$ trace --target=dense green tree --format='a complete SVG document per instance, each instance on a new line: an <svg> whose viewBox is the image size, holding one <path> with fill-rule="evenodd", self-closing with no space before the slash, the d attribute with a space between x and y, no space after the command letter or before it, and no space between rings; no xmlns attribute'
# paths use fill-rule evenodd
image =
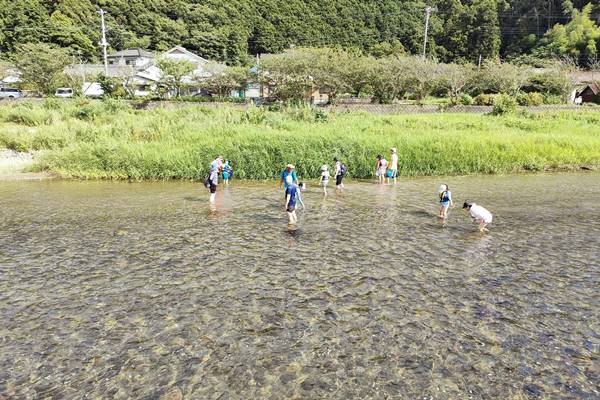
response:
<svg viewBox="0 0 600 400"><path fill-rule="evenodd" d="M537 57L551 57L562 53L565 34L569 42L566 53L584 60L594 57L594 31L585 27L585 18L595 22L600 14L600 4L596 1L583 12L579 11L590 0L275 0L0 0L0 52L12 53L21 44L32 42L52 43L67 48L70 53L87 60L99 59L102 51L97 44L100 38L100 21L96 11L101 7L107 12L108 40L113 50L139 46L152 51L161 51L180 44L207 58L234 66L251 62L247 55L278 53L293 47L321 47L340 46L347 49L358 49L379 58L406 53L416 55L423 50L425 5L434 6L429 28L428 55L446 62L476 62L480 55L488 61L506 57L513 59L533 51ZM569 25L583 27L584 32L579 36L579 28L570 30ZM529 58L521 58L521 62L530 62Z"/></svg>
<svg viewBox="0 0 600 400"><path fill-rule="evenodd" d="M246 67L229 67L223 68L221 64L211 63L206 66L206 70L209 72L210 76L200 77L196 77L196 84L202 89L219 97L227 97L232 91L246 86L250 79L250 73Z"/></svg>
<svg viewBox="0 0 600 400"><path fill-rule="evenodd" d="M73 62L73 58L69 56L65 49L63 49L43 43L28 43L19 46L13 56L13 62L15 66L21 73L20 77L23 83L32 89L37 90L45 94L52 94L64 79L64 71L66 66Z"/></svg>
<svg viewBox="0 0 600 400"><path fill-rule="evenodd" d="M591 18L591 14L593 7L591 3L583 8L581 12L574 11L573 19L565 25L557 24L545 35L536 51L539 55L549 57L567 56L571 57L584 65L588 65L594 62L598 58L600 47L600 27Z"/></svg>
<svg viewBox="0 0 600 400"><path fill-rule="evenodd" d="M191 79L191 75L195 69L195 65L186 60L175 60L167 58L162 58L157 61L157 66L161 71L161 79L160 83L170 91L174 91L177 98L179 98L186 83L186 77Z"/></svg>

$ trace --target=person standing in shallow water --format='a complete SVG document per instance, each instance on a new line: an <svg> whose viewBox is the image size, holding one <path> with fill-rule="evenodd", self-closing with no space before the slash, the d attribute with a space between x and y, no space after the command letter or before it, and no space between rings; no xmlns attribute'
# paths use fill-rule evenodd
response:
<svg viewBox="0 0 600 400"><path fill-rule="evenodd" d="M385 182L385 178L388 165L388 161L381 155L377 155L376 172L376 178L377 176L379 184L384 184Z"/></svg>
<svg viewBox="0 0 600 400"><path fill-rule="evenodd" d="M387 173L387 181L388 185L390 182L390 178L393 178L394 182L395 185L397 181L398 163L398 157L397 150L396 148L392 148L390 149L391 157L391 161L389 169Z"/></svg>
<svg viewBox="0 0 600 400"><path fill-rule="evenodd" d="M346 167L341 161L336 158L333 159L333 160L335 164L335 172L334 170L335 176L334 174L336 181L336 189L342 189L344 188L343 179L346 173L347 168Z"/></svg>
<svg viewBox="0 0 600 400"><path fill-rule="evenodd" d="M289 225L293 225L297 224L296 205L298 186L295 184L291 175L287 175L285 183L286 183L285 197L286 197L285 209L288 216L288 221Z"/></svg>
<svg viewBox="0 0 600 400"><path fill-rule="evenodd" d="M323 189L324 194L326 197L327 193L327 188L329 181L330 176L329 172L328 167L327 165L323 165L321 168L321 176L320 183Z"/></svg>
<svg viewBox="0 0 600 400"><path fill-rule="evenodd" d="M440 204L439 217L442 219L446 219L449 206L455 207L452 199L452 195L447 184L443 184L440 186L439 197Z"/></svg>
<svg viewBox="0 0 600 400"><path fill-rule="evenodd" d="M288 176L292 177L292 182L297 185L298 185L298 179L297 174L296 174L294 165L290 164L289 163L286 167L282 172L280 176L280 188L282 184L284 185L284 189L287 189L289 185L288 182Z"/></svg>
<svg viewBox="0 0 600 400"><path fill-rule="evenodd" d="M215 202L217 186L218 186L218 179L219 173L222 167L222 157L219 156L212 161L210 167L210 171L208 179L210 194L209 202L213 203Z"/></svg>

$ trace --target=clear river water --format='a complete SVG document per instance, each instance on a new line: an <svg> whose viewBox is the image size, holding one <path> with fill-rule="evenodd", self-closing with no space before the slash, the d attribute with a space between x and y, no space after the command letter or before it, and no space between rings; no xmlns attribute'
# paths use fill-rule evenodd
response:
<svg viewBox="0 0 600 400"><path fill-rule="evenodd" d="M300 211L297 229L288 229L282 194L274 185L236 182L219 191L215 208L208 207L208 191L196 183L146 183L65 181L0 182L0 399L538 399L600 399L600 173L401 179L396 186L349 182L343 194L331 190L327 199L311 185L303 195L308 209ZM488 234L479 234L460 205L466 198L482 205L495 215ZM437 217L437 187L448 182L457 204L443 228Z"/></svg>

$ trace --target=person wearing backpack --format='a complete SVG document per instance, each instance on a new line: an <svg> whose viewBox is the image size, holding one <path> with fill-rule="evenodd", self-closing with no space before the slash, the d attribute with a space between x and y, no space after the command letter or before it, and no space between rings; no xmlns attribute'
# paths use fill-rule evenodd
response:
<svg viewBox="0 0 600 400"><path fill-rule="evenodd" d="M447 184L442 184L440 187L439 193L440 209L439 214L439 218L445 220L447 216L447 211L450 206L455 207L452 199L452 195Z"/></svg>
<svg viewBox="0 0 600 400"><path fill-rule="evenodd" d="M220 172L222 168L223 159L220 155L212 161L210 165L210 170L208 178L205 181L205 185L210 191L210 200L209 198L210 203L215 203L217 184L218 186L218 177Z"/></svg>
<svg viewBox="0 0 600 400"><path fill-rule="evenodd" d="M222 167L222 172L223 182L225 186L227 186L230 178L233 176L233 170L229 164L229 160L225 160L225 161Z"/></svg>
<svg viewBox="0 0 600 400"><path fill-rule="evenodd" d="M343 179L346 173L347 173L347 169L346 165L336 158L332 159L335 163L335 169L336 189L340 189L344 188Z"/></svg>

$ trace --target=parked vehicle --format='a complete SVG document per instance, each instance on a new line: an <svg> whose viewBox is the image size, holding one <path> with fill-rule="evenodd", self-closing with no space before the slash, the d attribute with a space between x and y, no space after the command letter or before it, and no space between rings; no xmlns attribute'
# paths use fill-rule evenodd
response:
<svg viewBox="0 0 600 400"><path fill-rule="evenodd" d="M74 96L74 90L71 88L58 88L55 93L55 97L69 98Z"/></svg>
<svg viewBox="0 0 600 400"><path fill-rule="evenodd" d="M23 97L23 93L20 89L10 88L0 88L0 98L9 98L14 99Z"/></svg>
<svg viewBox="0 0 600 400"><path fill-rule="evenodd" d="M104 92L101 87L99 83L93 82L85 82L82 88L82 92L83 96L97 98L99 98L103 96Z"/></svg>

